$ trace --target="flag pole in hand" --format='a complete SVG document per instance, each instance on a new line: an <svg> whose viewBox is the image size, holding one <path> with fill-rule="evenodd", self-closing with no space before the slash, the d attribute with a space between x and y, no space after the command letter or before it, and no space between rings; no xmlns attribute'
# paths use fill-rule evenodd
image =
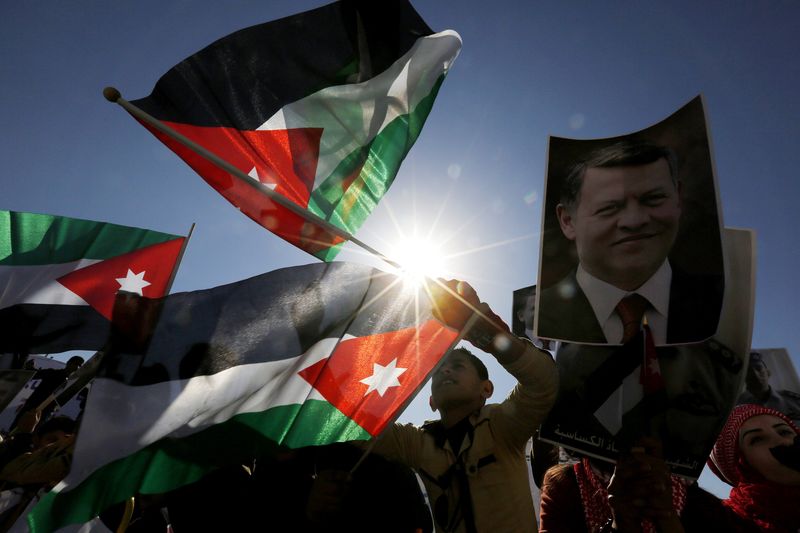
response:
<svg viewBox="0 0 800 533"><path fill-rule="evenodd" d="M322 228L336 236L357 245L370 254L396 268L401 268L398 264L373 248L337 226L294 203L248 175L225 160L173 129L154 117L123 98L118 90L113 87L107 87L103 89L103 96L110 102L118 104L132 115L164 134L183 145L223 170L235 176L269 198L276 203L304 219Z"/></svg>

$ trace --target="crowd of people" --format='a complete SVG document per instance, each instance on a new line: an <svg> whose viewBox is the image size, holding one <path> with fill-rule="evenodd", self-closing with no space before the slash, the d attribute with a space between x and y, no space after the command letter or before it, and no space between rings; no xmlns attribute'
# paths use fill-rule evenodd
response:
<svg viewBox="0 0 800 533"><path fill-rule="evenodd" d="M466 282L452 281L430 285L438 320L463 332L466 342L492 356L518 383L503 402L489 403L494 387L483 362L464 346L450 351L432 374L430 405L440 418L420 426L394 423L372 442L350 442L310 448L255 450L247 464L230 464L193 483L166 494L138 494L104 511L99 518L109 530L133 532L255 531L442 532L624 532L739 531L797 532L800 528L800 433L796 424L795 395L768 387L769 371L758 357L751 360L747 389L730 415L707 461L713 473L732 487L729 498L720 500L693 482L671 472L663 454L666 444L647 432L621 441L615 464L572 452L554 461L548 446L535 445L529 466L525 448L556 403L560 376L551 352L515 335ZM576 242L581 262L576 272L542 293L542 300L552 308L566 294L579 300L590 327L580 340L629 346L648 321L656 342L688 342L709 337L716 327L722 293L703 299L711 308L700 330L677 331L674 326L689 313L672 300L680 273L671 269L667 257L675 239L681 207L681 188L668 152L648 143L613 146L585 164L572 181L558 211L564 236ZM72 359L64 371L40 372L41 386L21 410L8 437L0 445L0 530L12 529L36 497L63 478L69 470L77 422L51 414L46 399L82 361ZM595 323L595 312L576 287L615 295L603 323ZM579 313L567 310L567 316L553 316L543 322L561 338L559 329L577 325ZM596 192L619 194L619 198L591 199L581 184L591 170L593 183L610 182ZM600 250L604 241L625 245L616 257L607 258ZM641 273L622 264L631 256L641 256ZM538 513L532 496L531 477L542 492ZM614 289L592 272L621 279ZM625 370L615 388L624 389L632 367ZM659 282L651 292L640 290L655 276ZM612 387L599 400L606 403L617 392ZM630 236L617 239L616 231ZM664 389L659 381L650 388Z"/></svg>
<svg viewBox="0 0 800 533"><path fill-rule="evenodd" d="M466 341L492 355L519 383L501 403L487 403L494 389L484 363L466 348L452 350L433 375L430 401L440 418L421 427L394 424L374 443L344 443L321 447L264 452L247 464L233 464L169 494L141 494L104 512L100 518L110 530L131 532L242 531L395 531L399 532L570 531L797 531L800 526L800 429L785 415L769 407L746 404L735 407L709 458L710 469L733 487L729 498L722 501L685 479L671 474L662 457L660 441L645 436L623 452L615 465L587 457L572 456L548 469L541 483L541 508L535 512L525 454L526 445L556 399L557 371L551 354L513 335L467 283L449 282L449 288L470 305L441 305L441 320L461 328L476 308L483 317L466 333ZM0 482L9 498L0 526L10 529L36 493L53 486L69 469L76 422L56 415L41 423L41 409L24 411L0 450Z"/></svg>

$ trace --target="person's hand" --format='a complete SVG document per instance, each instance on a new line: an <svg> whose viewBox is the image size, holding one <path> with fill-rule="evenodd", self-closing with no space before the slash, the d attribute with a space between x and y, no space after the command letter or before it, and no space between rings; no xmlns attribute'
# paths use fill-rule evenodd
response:
<svg viewBox="0 0 800 533"><path fill-rule="evenodd" d="M18 433L33 433L37 425L41 419L42 413L40 409L34 409L25 412L21 415L16 427Z"/></svg>
<svg viewBox="0 0 800 533"><path fill-rule="evenodd" d="M672 502L672 483L669 470L663 459L660 440L646 437L639 440L627 455L620 457L608 488L609 500L616 529L620 531L640 531L643 518L652 521L659 532L679 532L683 530Z"/></svg>
<svg viewBox="0 0 800 533"><path fill-rule="evenodd" d="M468 283L457 280L447 280L437 279L428 285L433 304L433 311L435 318L452 328L462 330L475 312L482 306L476 292Z"/></svg>
<svg viewBox="0 0 800 533"><path fill-rule="evenodd" d="M519 358L526 348L526 344L511 334L507 325L485 302L481 302L475 290L468 283L457 280L439 280L428 284L433 303L433 311L436 318L452 328L461 330L469 324L471 318L475 316L468 330L464 332L464 338L479 349L492 354L501 364L508 364Z"/></svg>
<svg viewBox="0 0 800 533"><path fill-rule="evenodd" d="M486 349L497 334L510 331L507 326L491 309L485 302L481 302L474 288L464 281L439 279L429 285L431 295L433 302L433 313L436 318L452 328L460 330L466 327L473 315L477 315L469 329L465 334L465 338L479 348Z"/></svg>

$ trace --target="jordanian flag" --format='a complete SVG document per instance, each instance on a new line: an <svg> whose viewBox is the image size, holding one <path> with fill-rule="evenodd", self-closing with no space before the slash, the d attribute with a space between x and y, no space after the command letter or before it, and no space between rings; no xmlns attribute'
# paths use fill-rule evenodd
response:
<svg viewBox="0 0 800 533"><path fill-rule="evenodd" d="M0 211L0 353L49 353L75 349L98 350L107 343L116 293L122 290L150 297L164 296L184 243L185 237L108 223L48 215L7 211Z"/></svg>
<svg viewBox="0 0 800 533"><path fill-rule="evenodd" d="M158 81L151 95L132 103L242 171L251 183L229 174L177 142L150 128L153 133L192 167L211 186L258 224L323 260L332 260L343 241L311 221L275 204L262 190L268 188L353 236L392 184L400 165L418 137L445 76L461 47L460 36L451 30L434 34L406 0L341 1L293 16L244 29L221 39L175 66Z"/></svg>
<svg viewBox="0 0 800 533"><path fill-rule="evenodd" d="M88 398L70 475L45 497L29 518L32 532L51 531L72 523L84 523L109 506L136 494L162 493L195 481L222 464L240 464L277 445L292 448L372 438L397 416L459 335L433 318L425 291L406 287L398 277L361 265L335 262L288 268L212 289L171 295L162 299L161 316L144 355L108 351Z"/></svg>

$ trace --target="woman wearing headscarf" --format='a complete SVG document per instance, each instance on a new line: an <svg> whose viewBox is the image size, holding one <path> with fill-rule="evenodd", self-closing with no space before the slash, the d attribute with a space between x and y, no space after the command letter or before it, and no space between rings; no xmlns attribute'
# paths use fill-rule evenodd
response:
<svg viewBox="0 0 800 533"><path fill-rule="evenodd" d="M752 522L765 532L797 532L800 528L800 431L786 415L770 408L752 404L736 406L729 417L713 449L708 462L709 467L719 478L733 487L728 498L721 503L742 520Z"/></svg>
<svg viewBox="0 0 800 533"><path fill-rule="evenodd" d="M595 533L615 532L628 533L705 533L709 531L724 531L728 533L758 533L759 529L751 522L743 519L722 504L718 498L699 487L696 483L671 474L662 457L660 441L650 438L643 438L628 453L621 456L615 467L585 458L573 465L559 465L548 470L543 483L540 512L540 533L580 532Z"/></svg>

